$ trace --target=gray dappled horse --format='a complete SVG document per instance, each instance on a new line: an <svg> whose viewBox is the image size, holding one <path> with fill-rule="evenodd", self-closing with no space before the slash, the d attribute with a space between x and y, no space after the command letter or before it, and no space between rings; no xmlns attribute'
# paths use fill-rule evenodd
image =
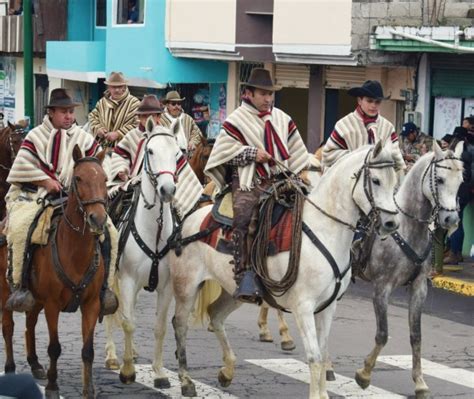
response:
<svg viewBox="0 0 474 399"><path fill-rule="evenodd" d="M388 338L387 308L390 295L396 287L407 285L409 290L409 318L410 340L412 348L412 375L415 385L416 399L429 398L429 389L423 378L421 366L421 314L427 291L427 278L430 270L432 234L428 225L435 222L445 229L452 229L459 221L456 196L462 180L463 163L459 160L462 150L462 142L457 146L454 152L450 150L443 152L434 141L434 151L424 155L406 175L395 197L395 202L400 212L400 226L395 236L384 239L376 236L373 249L363 274L374 286L373 302L377 321L376 345L365 360L364 367L356 372L356 381L364 389L370 385L371 373L380 352L387 342Z"/></svg>

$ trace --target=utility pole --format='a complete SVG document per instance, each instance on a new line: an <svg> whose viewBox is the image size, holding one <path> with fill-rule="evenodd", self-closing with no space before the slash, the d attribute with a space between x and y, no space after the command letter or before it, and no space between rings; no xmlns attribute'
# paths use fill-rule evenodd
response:
<svg viewBox="0 0 474 399"><path fill-rule="evenodd" d="M34 125L34 98L33 75L33 36L32 13L32 0L23 0L23 29L24 41L23 45L24 61L24 102L25 116L30 117L30 127Z"/></svg>

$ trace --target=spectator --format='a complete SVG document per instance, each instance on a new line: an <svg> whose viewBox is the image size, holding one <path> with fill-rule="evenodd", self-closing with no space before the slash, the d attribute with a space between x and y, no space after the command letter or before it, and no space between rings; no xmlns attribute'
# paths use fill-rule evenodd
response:
<svg viewBox="0 0 474 399"><path fill-rule="evenodd" d="M408 122L403 125L401 133L402 139L400 142L400 146L403 157L407 165L407 170L409 170L419 158L431 149L432 145L432 138L424 133L419 132L419 128L412 122Z"/></svg>
<svg viewBox="0 0 474 399"><path fill-rule="evenodd" d="M135 97L131 95L128 89L126 80L121 72L112 72L109 77L105 82L107 89L102 97L97 103L95 108L89 115L90 129L93 134L104 147L112 147L118 142L131 130L138 126L138 121L136 114L140 101Z"/></svg>
<svg viewBox="0 0 474 399"><path fill-rule="evenodd" d="M139 22L139 15L138 8L136 4L136 0L129 0L128 3L128 14L127 23L130 24L134 24Z"/></svg>
<svg viewBox="0 0 474 399"><path fill-rule="evenodd" d="M450 134L446 134L440 141L440 143L439 143L442 149L444 150L448 149L451 143L454 138L454 136Z"/></svg>
<svg viewBox="0 0 474 399"><path fill-rule="evenodd" d="M3 398L30 399L41 399L44 397L37 385L33 377L29 374L17 374L9 373L4 375L0 376L0 397Z"/></svg>
<svg viewBox="0 0 474 399"><path fill-rule="evenodd" d="M450 236L450 251L448 255L444 260L444 264L453 264L455 265L463 261L462 252L464 237L463 220L463 212L465 208L474 198L474 127L470 125L467 127L456 127L453 133L454 139L451 145L453 147L461 140L464 144L464 150L461 157L464 163L464 180L459 189L458 195L460 211L459 212L460 222L457 230Z"/></svg>

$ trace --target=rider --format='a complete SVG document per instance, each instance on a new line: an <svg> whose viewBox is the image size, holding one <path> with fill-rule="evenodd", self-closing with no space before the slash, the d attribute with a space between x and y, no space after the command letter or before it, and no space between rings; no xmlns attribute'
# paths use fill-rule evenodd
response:
<svg viewBox="0 0 474 399"><path fill-rule="evenodd" d="M249 226L252 218L257 209L262 190L269 186L273 176L279 172L274 159L284 163L293 173L298 173L309 165L309 155L296 126L290 117L278 108L273 107L274 92L281 89L275 85L268 69L254 68L245 86L244 96L240 107L228 116L215 143L205 170L206 174L215 182L218 189L222 191L227 183L232 186L234 217L233 221L234 267L235 280L238 286L233 298L255 303L260 300L260 293L256 287L253 273L249 267L249 253L250 247Z"/></svg>
<svg viewBox="0 0 474 399"><path fill-rule="evenodd" d="M351 88L348 92L348 94L357 98L357 106L356 110L339 120L329 138L323 150L322 162L324 167L330 167L339 159L350 152L355 150L364 145L373 144L378 140L386 141L391 140L393 144L392 151L397 170L404 170L406 167L398 143L398 136L393 125L386 119L379 114L382 101L388 98L384 97L382 86L378 81L372 80L368 80L360 87Z"/></svg>
<svg viewBox="0 0 474 399"><path fill-rule="evenodd" d="M165 127L169 128L173 122L177 120L179 124L179 129L176 135L176 138L179 146L182 150L190 158L194 149L201 142L203 134L191 116L185 113L182 108L182 103L186 98L180 98L180 94L176 91L171 91L166 94L166 96L163 102L167 108L161 119L161 124Z"/></svg>
<svg viewBox="0 0 474 399"><path fill-rule="evenodd" d="M35 207L37 199L42 198L49 194L57 194L65 187L69 185L74 165L72 154L74 148L77 144L85 156L95 156L101 148L92 136L73 124L75 117L75 107L80 104L74 103L69 93L63 88L52 90L47 108L47 115L43 118L43 123L29 132L22 144L7 179L8 183L12 184L6 199L7 204L9 259L13 282L13 291L6 305L13 310L20 311L30 311L35 301L28 287L28 279L22 279L22 275L24 260L24 252L27 232L41 205ZM115 296L112 291L107 290L104 303L109 303ZM28 203L34 211L27 213L22 211ZM13 217L15 211L22 214Z"/></svg>

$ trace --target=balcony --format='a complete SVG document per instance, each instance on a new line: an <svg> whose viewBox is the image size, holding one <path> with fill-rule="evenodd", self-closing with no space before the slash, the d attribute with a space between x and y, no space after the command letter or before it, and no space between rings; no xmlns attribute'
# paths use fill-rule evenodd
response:
<svg viewBox="0 0 474 399"><path fill-rule="evenodd" d="M46 42L52 40L65 40L67 33L67 0L39 0L37 8L33 17L33 49L34 53L45 53L46 49ZM19 15L4 15L0 17L0 52L13 53L19 53L23 52L23 16ZM0 7L5 5L0 2Z"/></svg>

